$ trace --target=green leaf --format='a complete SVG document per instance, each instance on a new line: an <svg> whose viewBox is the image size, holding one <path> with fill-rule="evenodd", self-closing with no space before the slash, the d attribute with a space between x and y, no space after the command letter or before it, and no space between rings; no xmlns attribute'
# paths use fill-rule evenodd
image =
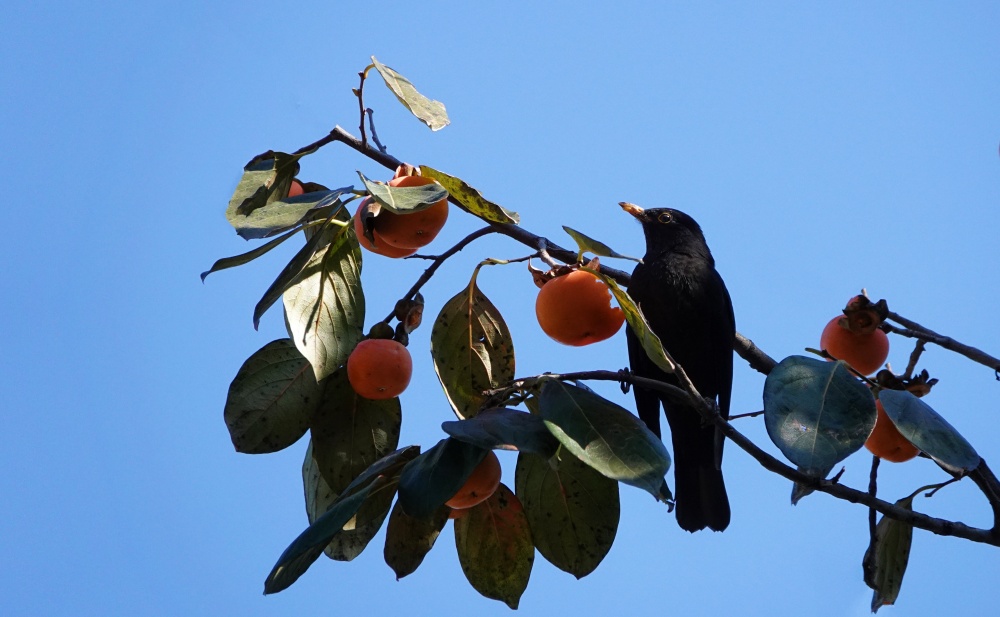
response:
<svg viewBox="0 0 1000 617"><path fill-rule="evenodd" d="M336 534L324 550L325 554L332 560L347 562L352 560L363 552L373 538L377 535L389 514L395 495L395 490L384 490L370 496L360 507L354 517L347 522L340 533Z"/></svg>
<svg viewBox="0 0 1000 617"><path fill-rule="evenodd" d="M240 236L246 239L257 239L269 237L296 227L320 211L333 211L342 206L341 196L352 191L354 187L347 187L335 190L326 190L307 193L292 197L270 202L253 211L241 220Z"/></svg>
<svg viewBox="0 0 1000 617"><path fill-rule="evenodd" d="M335 224L327 222L314 230L306 229L305 233L307 240L303 247L297 252L281 271L263 295L254 308L253 319L254 329L258 328L260 319L263 315L282 295L313 257L317 251L329 244L331 240L335 238L340 229Z"/></svg>
<svg viewBox="0 0 1000 617"><path fill-rule="evenodd" d="M567 226L562 227L574 240L577 244L581 255L586 252L590 252L592 255L626 259L641 263L641 259L627 256L618 253L603 243Z"/></svg>
<svg viewBox="0 0 1000 617"><path fill-rule="evenodd" d="M968 441L941 416L921 399L907 391L881 390L878 396L887 415L902 435L919 449L948 470L957 474L974 470L980 463L980 456Z"/></svg>
<svg viewBox="0 0 1000 617"><path fill-rule="evenodd" d="M538 397L542 417L549 429L566 449L605 476L647 491L658 498L670 463L670 458L661 440L630 412L588 390L553 379L545 379Z"/></svg>
<svg viewBox="0 0 1000 617"><path fill-rule="evenodd" d="M341 492L362 472L376 461L397 448L401 425L401 406L398 398L379 400L366 399L356 394L348 381L346 370L337 371L324 380L321 398L310 425L315 458L325 480L334 492Z"/></svg>
<svg viewBox="0 0 1000 617"><path fill-rule="evenodd" d="M519 224L519 216L516 212L508 211L501 206L484 198L480 192L462 180L428 166L420 166L421 175L433 179L444 187L462 209L486 221L504 224Z"/></svg>
<svg viewBox="0 0 1000 617"><path fill-rule="evenodd" d="M416 571L426 555L430 551L449 518L450 508L442 507L429 519L414 518L404 512L398 500L389 517L384 548L384 560L394 572L398 580Z"/></svg>
<svg viewBox="0 0 1000 617"><path fill-rule="evenodd" d="M474 507L464 516L456 520L454 525L456 546L460 563L467 579L476 591L486 597L502 601L515 610L518 606L519 600L527 586L534 558L534 548L527 519L518 498L505 485L501 484L489 499Z"/></svg>
<svg viewBox="0 0 1000 617"><path fill-rule="evenodd" d="M295 539L281 555L265 581L264 594L278 593L295 582L317 559L324 549L355 515L367 499L377 496L381 492L394 490L397 480L384 476L378 476L354 493L340 498L321 516Z"/></svg>
<svg viewBox="0 0 1000 617"><path fill-rule="evenodd" d="M874 397L866 386L853 376L844 361L830 362L799 356L791 356L781 361L766 378L763 395L765 424L769 436L782 453L805 473L818 477L825 477L836 464L862 447L874 427L876 412Z"/></svg>
<svg viewBox="0 0 1000 617"><path fill-rule="evenodd" d="M287 233L274 239L255 249L242 254L217 260L208 271L201 273L201 280L204 281L208 275L214 272L243 265L267 253L297 233L297 228Z"/></svg>
<svg viewBox="0 0 1000 617"><path fill-rule="evenodd" d="M628 325L636 335L647 355L659 368L668 373L674 373L675 362L663 347L659 338L652 330L641 311L626 291L620 288L614 280L596 270L585 267L580 269L592 273L606 283L617 301L625 316Z"/></svg>
<svg viewBox="0 0 1000 617"><path fill-rule="evenodd" d="M430 99L419 93L410 81L391 68L380 63L373 55L372 60L375 67L384 80L387 86L405 107L433 131L440 130L450 123L444 104Z"/></svg>
<svg viewBox="0 0 1000 617"><path fill-rule="evenodd" d="M400 477L399 496L400 504L407 514L416 518L428 519L461 489L475 468L487 454L488 450L449 437L440 441L434 446L407 464Z"/></svg>
<svg viewBox="0 0 1000 617"><path fill-rule="evenodd" d="M490 408L482 411L474 417L466 420L448 421L442 423L442 429L449 435L462 441L488 449L510 449L538 454L547 457L553 455L560 444L549 431L539 416L509 408Z"/></svg>
<svg viewBox="0 0 1000 617"><path fill-rule="evenodd" d="M863 561L865 576L865 583L874 590L871 607L874 614L882 606L894 604L898 596L907 565L912 542L913 529L911 525L883 516L876 526L875 537L866 552ZM913 495L896 502L896 505L912 511Z"/></svg>
<svg viewBox="0 0 1000 617"><path fill-rule="evenodd" d="M533 454L521 453L518 457L515 479L515 491L523 505L531 530L534 545L549 562L579 579L594 571L609 551L615 538L620 518L619 488L617 482L600 474L574 456L567 455L551 460Z"/></svg>
<svg viewBox="0 0 1000 617"><path fill-rule="evenodd" d="M371 482L375 478L381 475L393 478L398 477L407 464L418 457L420 453L420 447L410 445L388 454L374 463L353 480L343 492L342 495L349 495Z"/></svg>
<svg viewBox="0 0 1000 617"><path fill-rule="evenodd" d="M313 454L313 443L310 439L302 466L302 471L305 506L308 520L311 525L330 508L337 499L338 495L323 478Z"/></svg>
<svg viewBox="0 0 1000 617"><path fill-rule="evenodd" d="M269 343L250 356L241 367L230 386L224 411L224 418L236 451L253 454L274 452L292 445L305 434L313 413L320 401L320 390L309 364L290 339L279 339Z"/></svg>
<svg viewBox="0 0 1000 617"><path fill-rule="evenodd" d="M389 510L394 492L382 492L377 497L366 501L355 515L323 550L329 558L340 561L349 561L360 554L379 530ZM312 524L329 508L336 499L337 495L324 480L313 456L313 445L310 440L302 470L308 520Z"/></svg>
<svg viewBox="0 0 1000 617"><path fill-rule="evenodd" d="M420 186L400 187L392 187L384 184L371 181L358 171L359 176L370 195L383 207L398 214L407 214L416 212L426 209L447 198L448 191L438 184L429 184Z"/></svg>
<svg viewBox="0 0 1000 617"><path fill-rule="evenodd" d="M252 159L245 167L244 173L234 192L227 209L227 219L241 237L248 239L256 237L253 225L248 221L255 211L273 202L278 201L287 196L292 180L299 169L298 161L301 155L291 155L279 152L269 151Z"/></svg>
<svg viewBox="0 0 1000 617"><path fill-rule="evenodd" d="M312 366L318 382L339 368L363 336L365 306L360 277L362 263L360 246L351 224L341 228L332 242L316 252L302 270L294 278L283 294L284 306L294 342Z"/></svg>
<svg viewBox="0 0 1000 617"><path fill-rule="evenodd" d="M431 334L431 351L435 370L450 403L457 416L462 419L473 417L486 400L483 391L495 388L514 379L515 363L514 351L510 332L499 311L477 286L476 280L479 270L477 266L468 286L443 306L433 326Z"/></svg>

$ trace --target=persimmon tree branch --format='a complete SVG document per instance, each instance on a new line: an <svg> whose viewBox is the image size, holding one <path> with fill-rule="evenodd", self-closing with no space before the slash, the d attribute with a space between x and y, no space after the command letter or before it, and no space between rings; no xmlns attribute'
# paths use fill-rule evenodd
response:
<svg viewBox="0 0 1000 617"><path fill-rule="evenodd" d="M423 285L427 283L442 264L449 258L460 251L475 240L481 237L496 232L495 228L488 226L480 229L468 235L439 256L428 257L433 262L424 272L409 290L400 300L412 300ZM388 322L392 319L395 313L391 312L383 321Z"/></svg>
<svg viewBox="0 0 1000 617"><path fill-rule="evenodd" d="M355 150L361 154L391 170L396 169L403 162L393 156L369 146L337 125L327 136L297 151L310 151L332 142L339 142ZM538 251L545 250L550 256L566 263L576 262L577 252L566 249L517 225L496 223L489 223L494 230ZM765 374L769 373L777 363L744 335L737 333L734 342L734 349L753 369ZM630 275L626 272L601 264L600 271L625 287L630 284ZM450 201L457 203L455 199L450 197Z"/></svg>
<svg viewBox="0 0 1000 617"><path fill-rule="evenodd" d="M950 337L939 334L925 327L890 310L887 318L903 326L903 329L883 322L882 329L886 331L932 343L964 356L973 361L993 369L998 380L1000 380L1000 359L968 345L959 342Z"/></svg>
<svg viewBox="0 0 1000 617"><path fill-rule="evenodd" d="M655 380L634 375L627 371L594 370L559 374L548 373L534 377L518 379L511 384L521 386L543 377L548 377L563 380L592 380L625 382L663 393L672 399L695 404L702 415L718 427L724 435L758 462L762 467L787 479L810 488L850 502L866 506L888 517L938 535L955 537L1000 547L1000 531L995 524L993 530L972 527L960 522L936 518L880 499L871 493L857 490L835 481L808 475L786 464L763 450L720 415L715 404L688 389L683 389ZM995 511L1000 499L995 499L994 494L986 493ZM980 467L992 476L983 460Z"/></svg>
<svg viewBox="0 0 1000 617"><path fill-rule="evenodd" d="M701 396L681 366L676 366L675 375L681 387L634 375L627 371L589 371L546 376L564 379L616 381L644 387L695 406L705 421L716 425L723 435L752 457L765 469L808 488L854 503L861 504L882 515L939 535L952 536L1000 547L1000 483L984 461L968 475L979 486L993 509L994 523L992 529L979 529L960 522L936 518L879 499L875 493L874 465L869 491L865 492L840 484L837 477L827 479L808 475L772 456L736 429L727 419L722 417L715 402ZM431 257L433 261L403 298L411 299L445 261L476 239L490 233L500 233L542 254L566 263L574 263L578 252L566 249L517 225L490 222L487 226L470 234L439 256ZM888 318L901 326L883 323L884 330L936 344L993 369L1000 380L1000 359L932 331L891 311ZM361 113L361 140L338 126L322 138L298 150L295 154L304 154L338 141L392 171L403 163L382 148L375 149L367 142L364 126L365 111L362 96L365 74L361 73L361 85L357 91ZM778 364L744 335L735 333L733 348L754 369L766 375ZM627 288L631 278L627 272L600 265L601 272ZM493 393L509 392L536 377L516 381ZM911 359L911 366L919 356L919 345Z"/></svg>

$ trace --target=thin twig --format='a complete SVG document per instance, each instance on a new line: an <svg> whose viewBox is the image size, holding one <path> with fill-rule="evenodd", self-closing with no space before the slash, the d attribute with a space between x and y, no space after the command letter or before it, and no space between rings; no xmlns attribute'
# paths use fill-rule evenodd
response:
<svg viewBox="0 0 1000 617"><path fill-rule="evenodd" d="M359 129L361 134L361 143L363 147L368 148L365 130L365 117L366 111L363 99L363 90L367 74L367 70L359 72L360 82L358 89L354 91L357 97L359 105L360 115Z"/></svg>
<svg viewBox="0 0 1000 617"><path fill-rule="evenodd" d="M449 258L460 251L473 241L483 236L496 232L495 228L491 226L487 226L476 231L468 235L439 256L430 258L434 261L424 272L405 295L402 298L402 300L411 300L421 288L434 274L439 267ZM394 310L383 321L387 323L396 315Z"/></svg>
<svg viewBox="0 0 1000 617"><path fill-rule="evenodd" d="M378 148L382 153L386 153L387 149L380 141L378 137L375 129L373 117L374 111L372 108L368 108L365 110L368 116L369 124L369 128L371 135L372 140Z"/></svg>
<svg viewBox="0 0 1000 617"><path fill-rule="evenodd" d="M926 342L923 340L918 340L913 351L911 352L907 366L902 378L905 380L909 380L912 376L920 357L926 346Z"/></svg>
<svg viewBox="0 0 1000 617"><path fill-rule="evenodd" d="M927 341L964 356L973 361L988 367L994 370L998 380L1000 380L1000 359L986 353L978 349L959 342L950 337L939 334L923 326L896 313L889 311L888 318L903 326L905 330L885 323L881 326L887 331Z"/></svg>
<svg viewBox="0 0 1000 617"><path fill-rule="evenodd" d="M766 412L763 410L758 411L740 414L735 415L728 418L729 421L746 418L756 417L764 414Z"/></svg>

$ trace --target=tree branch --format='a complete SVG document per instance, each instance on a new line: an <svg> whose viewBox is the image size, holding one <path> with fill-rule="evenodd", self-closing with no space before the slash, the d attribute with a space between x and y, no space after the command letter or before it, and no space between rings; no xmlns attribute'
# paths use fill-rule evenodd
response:
<svg viewBox="0 0 1000 617"><path fill-rule="evenodd" d="M715 403L702 398L679 366L677 376L684 389L654 380L638 377L626 371L590 371L547 376L563 379L587 379L626 382L661 392L672 398L693 403L706 420L716 425L724 435L758 462L762 467L791 481L847 501L864 505L886 516L939 535L957 537L1000 547L1000 483L984 461L969 475L985 494L993 508L995 523L992 530L979 529L960 523L936 518L888 503L872 494L856 490L832 480L810 476L789 466L763 450L740 432L721 416ZM549 255L566 263L573 263L578 255L516 225L491 223L488 227L478 230L435 259L406 296L411 297L433 274L443 261L480 236L494 232L503 234L537 251L545 250ZM936 333L890 311L889 318L903 326L906 330L884 323L882 329L934 343L993 369L1000 380L1000 359ZM391 170L396 169L402 162L386 152L370 147L364 138L360 140L337 126L327 136L297 151L299 155L335 141L342 143ZM755 370L768 375L777 362L738 332L734 338L734 349ZM631 282L628 273L601 265L600 271L625 287ZM364 131L362 114L362 136Z"/></svg>
<svg viewBox="0 0 1000 617"><path fill-rule="evenodd" d="M946 336L937 333L923 326L896 313L889 311L888 318L905 327L899 328L887 323L882 323L882 328L888 332L922 340L935 344L966 357L971 360L994 370L998 380L1000 380L1000 359L990 355L976 348L966 345Z"/></svg>
<svg viewBox="0 0 1000 617"><path fill-rule="evenodd" d="M410 289L401 299L406 300L413 299L422 286L431 278L439 267L449 258L460 251L473 241L483 236L496 232L495 227L487 226L476 231L470 234L440 255L430 258L433 262L423 273ZM383 321L387 323L394 317L395 313L393 310Z"/></svg>
<svg viewBox="0 0 1000 617"><path fill-rule="evenodd" d="M960 522L940 519L889 503L871 494L854 489L835 481L811 476L789 466L763 450L734 427L720 415L714 403L699 396L694 397L680 388L655 380L639 377L625 371L596 370L561 374L546 374L533 378L524 378L518 381L522 382L540 377L549 377L565 380L582 380L623 381L663 393L674 399L696 404L701 414L722 430L724 435L758 462L762 467L791 481L844 500L866 506L888 517L938 535L955 537L1000 547L1000 531L995 527L989 530L972 527ZM999 499L994 499L994 495L999 495L1000 485L983 460L980 467L969 475L978 485L981 481L992 487L987 494L996 515ZM978 474L980 481L975 480Z"/></svg>

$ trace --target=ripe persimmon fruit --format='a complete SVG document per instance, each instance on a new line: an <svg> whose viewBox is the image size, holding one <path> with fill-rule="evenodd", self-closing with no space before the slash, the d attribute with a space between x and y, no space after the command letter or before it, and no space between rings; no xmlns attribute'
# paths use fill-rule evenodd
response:
<svg viewBox="0 0 1000 617"><path fill-rule="evenodd" d="M470 508L486 500L497 490L501 477L501 467L498 458L491 449L482 461L478 464L464 484L445 504L454 510L461 510Z"/></svg>
<svg viewBox="0 0 1000 617"><path fill-rule="evenodd" d="M573 346L582 346L608 339L620 329L624 322L624 314L618 306L611 306L611 292L605 283L595 275L582 270L575 270L545 282L538 294L536 301L536 317L541 328L548 336L561 343Z"/></svg>
<svg viewBox="0 0 1000 617"><path fill-rule="evenodd" d="M391 246L402 249L417 249L430 243L442 229L448 217L449 209L447 197L420 211L404 214L399 214L383 209L376 218L375 229L379 237ZM433 184L435 181L425 176L398 176L389 182L389 187L415 187Z"/></svg>
<svg viewBox="0 0 1000 617"><path fill-rule="evenodd" d="M359 205L354 217L354 230L362 247L371 252L392 258L400 258L409 256L415 253L417 249L404 249L389 245L380 235L377 230L373 231L376 243L374 244L364 235L360 213L368 199L364 199ZM380 219L382 215L376 219Z"/></svg>
<svg viewBox="0 0 1000 617"><path fill-rule="evenodd" d="M865 443L865 447L874 455L891 462L903 462L913 459L920 451L900 433L886 413L880 401L876 401L877 417L875 427Z"/></svg>
<svg viewBox="0 0 1000 617"><path fill-rule="evenodd" d="M412 360L406 348L398 342L390 339L367 339L360 342L347 359L347 374L349 382L355 392L364 398L378 400L394 398L405 390L410 380L412 372Z"/></svg>
<svg viewBox="0 0 1000 617"><path fill-rule="evenodd" d="M301 182L297 179L293 178L290 185L288 193L289 198L298 196L304 194L304 187Z"/></svg>
<svg viewBox="0 0 1000 617"><path fill-rule="evenodd" d="M868 332L855 332L850 329L844 317L835 317L826 326L821 335L820 346L832 356L837 359L845 361L853 368L863 375L870 375L879 369L887 359L889 350L889 343L887 335L881 330L876 328Z"/></svg>

